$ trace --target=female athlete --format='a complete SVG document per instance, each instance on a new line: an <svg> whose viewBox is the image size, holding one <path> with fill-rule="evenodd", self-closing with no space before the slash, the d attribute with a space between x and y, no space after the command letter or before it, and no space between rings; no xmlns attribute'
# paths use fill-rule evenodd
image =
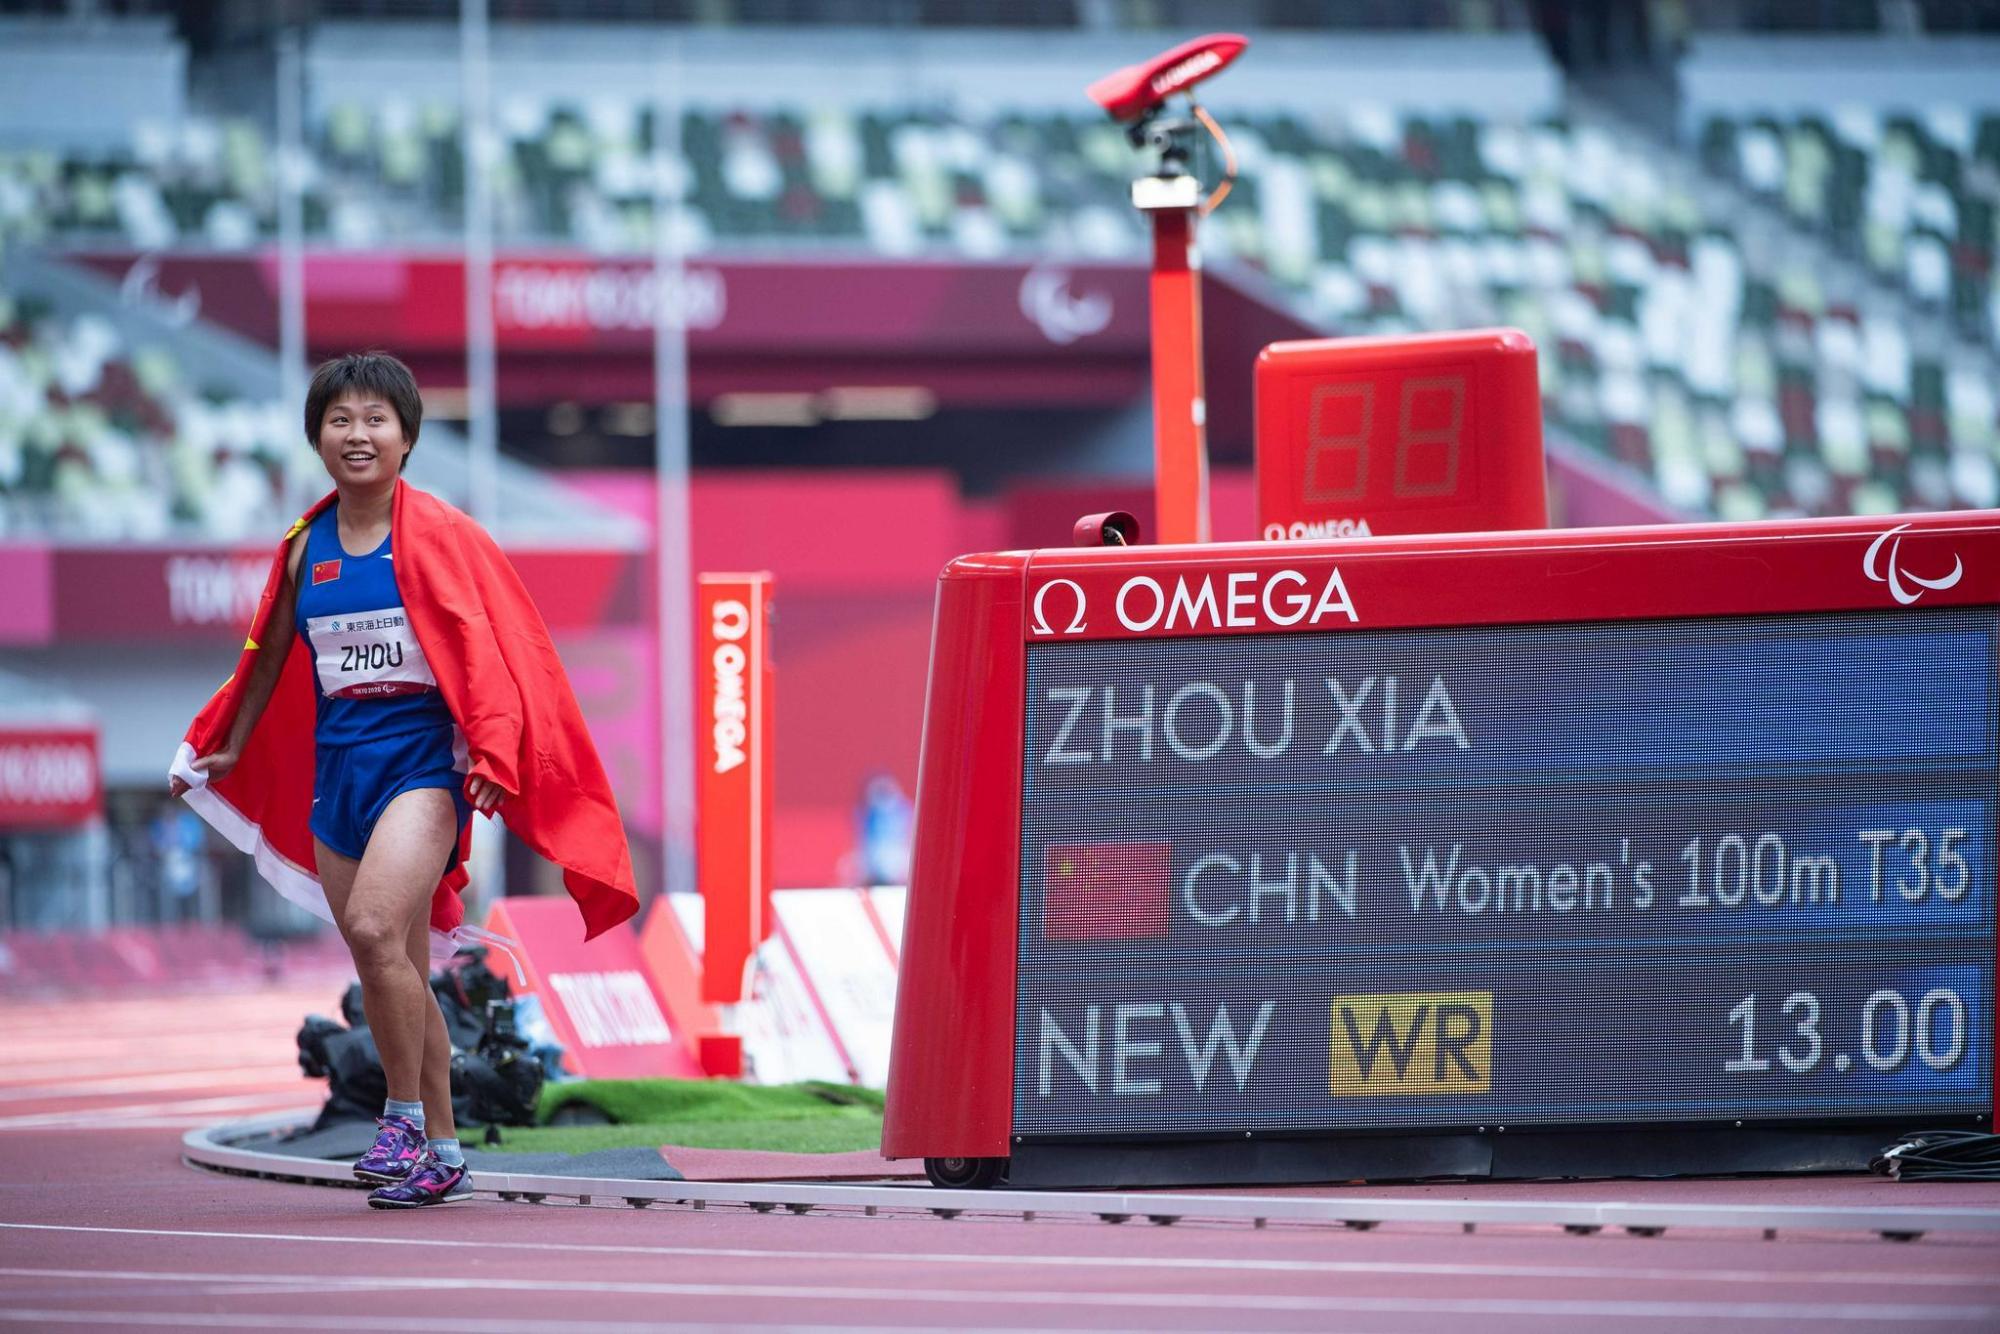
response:
<svg viewBox="0 0 2000 1334"><path fill-rule="evenodd" d="M467 1198L471 1188L453 1118L450 1091L451 1042L428 982L434 935L446 942L463 918L457 897L471 812L499 812L531 843L562 864L592 934L629 915L638 904L615 804L541 621L499 549L469 518L400 479L421 427L422 402L410 370L394 356L368 352L320 366L305 397L305 430L335 488L297 524L280 553L238 671L191 728L170 781L284 892L335 923L351 953L388 1088L374 1144L353 1167L377 1208L417 1208ZM607 812L616 854L609 859L580 845L604 837ZM300 865L308 838L312 876Z"/></svg>

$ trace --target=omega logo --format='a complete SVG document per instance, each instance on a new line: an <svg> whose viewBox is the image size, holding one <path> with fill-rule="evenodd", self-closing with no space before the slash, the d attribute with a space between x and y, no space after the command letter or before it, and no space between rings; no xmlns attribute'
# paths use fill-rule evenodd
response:
<svg viewBox="0 0 2000 1334"><path fill-rule="evenodd" d="M1900 536L1910 525L1906 522L1890 529L1875 538L1864 555L1864 573L1871 581L1885 583L1898 604L1907 606L1917 601L1923 593L1904 586L1906 582L1918 586L1918 590L1945 590L1956 586L1962 578L1963 568L1961 559L1954 554L1952 571L1947 575L1933 579L1921 577L1903 569L1900 564ZM1886 564L1878 567L1878 559L1885 544L1889 544Z"/></svg>
<svg viewBox="0 0 2000 1334"><path fill-rule="evenodd" d="M1050 591L1061 586L1073 590L1075 597L1074 617L1060 633L1067 635L1084 633L1085 627L1086 596L1082 587L1074 581L1066 578L1058 578L1043 585L1038 589L1033 600L1034 619L1030 627L1032 634L1043 636L1058 633L1052 626L1048 618L1046 604Z"/></svg>
<svg viewBox="0 0 2000 1334"><path fill-rule="evenodd" d="M1322 580L1299 569L1216 571L1157 578L1144 574L1131 575L1118 586L1111 607L1119 626L1133 634L1213 631L1301 626L1315 629L1341 619L1351 624L1360 620L1338 567L1329 567ZM1037 587L1031 602L1030 633L1037 637L1084 634L1089 630L1086 591L1077 581L1061 576ZM1064 588L1074 595L1073 615L1065 625L1061 614L1072 609L1065 596L1050 601L1051 590Z"/></svg>

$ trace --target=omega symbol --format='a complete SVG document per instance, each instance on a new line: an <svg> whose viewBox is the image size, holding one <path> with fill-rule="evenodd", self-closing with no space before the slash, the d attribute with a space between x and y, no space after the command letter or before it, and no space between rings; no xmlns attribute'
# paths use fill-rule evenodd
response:
<svg viewBox="0 0 2000 1334"><path fill-rule="evenodd" d="M1900 534L1910 526L1906 522L1890 529L1875 538L1864 555L1864 573L1870 581L1886 583L1897 604L1908 606L1917 601L1923 594L1906 587L1906 583L1917 585L1919 590L1946 590L1959 583L1963 573L1962 561L1954 554L1952 572L1936 579L1924 578L1904 570L1899 564ZM1884 568L1878 568L1878 557L1886 542L1889 554Z"/></svg>
<svg viewBox="0 0 2000 1334"><path fill-rule="evenodd" d="M1036 592L1033 601L1034 619L1030 626L1031 632L1039 637L1058 633L1052 626L1046 613L1045 602L1051 589L1064 586L1074 591L1076 599L1076 606L1073 620L1059 632L1065 635L1082 634L1086 628L1085 619L1086 598L1083 588L1075 581L1065 578L1058 578L1042 585Z"/></svg>

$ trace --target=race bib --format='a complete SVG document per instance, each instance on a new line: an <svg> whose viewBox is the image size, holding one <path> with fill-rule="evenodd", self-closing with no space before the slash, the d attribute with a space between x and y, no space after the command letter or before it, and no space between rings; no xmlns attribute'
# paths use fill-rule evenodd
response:
<svg viewBox="0 0 2000 1334"><path fill-rule="evenodd" d="M418 693L436 689L436 681L402 606L361 613L310 617L305 625L315 652L316 670L321 692L329 698L368 698Z"/></svg>

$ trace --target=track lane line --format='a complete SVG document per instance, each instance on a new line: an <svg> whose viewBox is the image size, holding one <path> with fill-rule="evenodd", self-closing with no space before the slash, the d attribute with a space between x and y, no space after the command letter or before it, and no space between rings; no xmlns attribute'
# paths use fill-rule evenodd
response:
<svg viewBox="0 0 2000 1334"><path fill-rule="evenodd" d="M656 1334L663 1331L716 1331L716 1322L592 1320L545 1321L486 1318L456 1322L447 1317L429 1315L414 1317L362 1315L324 1316L288 1312L282 1319L285 1329L381 1331L385 1334L589 1334ZM274 1320L269 1315L212 1313L92 1312L61 1309L0 1310L0 1321L36 1325L108 1325L126 1327L271 1329ZM949 1326L897 1325L894 1334L1045 1334L1051 1330L1075 1329L1093 1334L1159 1334L1157 1327L1064 1326L1039 1322L1030 1326ZM731 1326L781 1334L858 1334L862 1327L851 1325L812 1325L758 1321L737 1316ZM1226 1326L1207 1330L1179 1329L1175 1334L1240 1334Z"/></svg>
<svg viewBox="0 0 2000 1334"><path fill-rule="evenodd" d="M1109 1269L1404 1276L1687 1282L1694 1281L1753 1283L1791 1282L1886 1286L1960 1286L2000 1291L2000 1276L1846 1269L1807 1271L1392 1261L1229 1259L1217 1257L1040 1255L1018 1252L898 1252L893 1253L899 1262L1012 1268L1025 1264L1070 1269ZM514 1241L145 1228L0 1222L0 1230L37 1231L246 1241L299 1242L492 1251L505 1250L700 1259L805 1260L845 1263L880 1263L886 1252Z"/></svg>
<svg viewBox="0 0 2000 1334"><path fill-rule="evenodd" d="M296 1102L297 1094L274 1089L261 1092L201 1098L177 1099L140 1104L125 1104L68 1111L21 1114L0 1118L0 1130L67 1129L89 1127L92 1122L118 1122L121 1118L170 1115L178 1117L242 1111L268 1105L274 1098L287 1097Z"/></svg>
<svg viewBox="0 0 2000 1334"><path fill-rule="evenodd" d="M1251 1293L1030 1291L1015 1289L928 1289L909 1287L564 1280L430 1274L410 1277L379 1276L347 1280L312 1274L249 1275L201 1272L4 1267L0 1277L84 1279L93 1282L269 1286L321 1283L327 1291L439 1293L449 1291L594 1296L611 1295L782 1301L878 1303L892 1308L935 1305L959 1308L971 1302L1004 1306L1253 1311L1268 1313L1499 1316L1609 1320L1664 1319L1885 1322L1912 1323L2000 1321L2000 1306L1909 1302L1738 1302L1500 1298L1421 1298Z"/></svg>
<svg viewBox="0 0 2000 1334"><path fill-rule="evenodd" d="M266 1065L226 1067L143 1074L88 1077L59 1082L0 1085L0 1103L28 1101L39 1098L86 1098L111 1097L130 1093L182 1089L213 1090L231 1089L270 1090L288 1087L295 1097L312 1089L313 1084L295 1070L288 1076Z"/></svg>
<svg viewBox="0 0 2000 1334"><path fill-rule="evenodd" d="M67 1133L105 1133L145 1129L191 1130L213 1125L213 1115L160 1115L148 1114L134 1118L111 1118L100 1121L71 1123L60 1126L0 1126L0 1136L23 1136L57 1130ZM286 1104L274 1104L271 1110L282 1110ZM254 1112L258 1109L254 1105L243 1110Z"/></svg>

